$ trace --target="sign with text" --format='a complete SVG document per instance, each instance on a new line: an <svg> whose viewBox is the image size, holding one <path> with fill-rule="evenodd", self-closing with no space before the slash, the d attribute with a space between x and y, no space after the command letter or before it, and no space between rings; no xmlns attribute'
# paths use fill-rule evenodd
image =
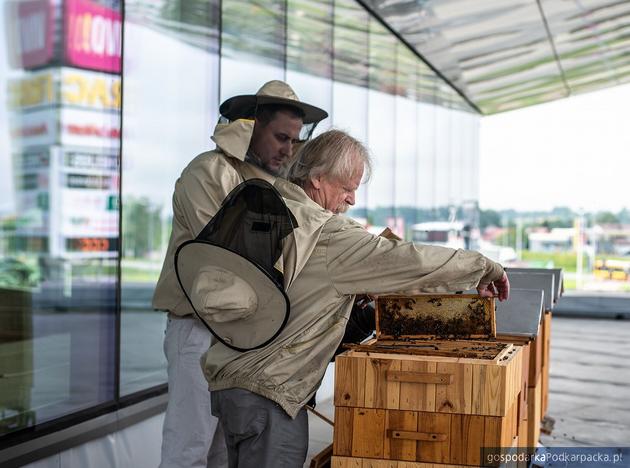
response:
<svg viewBox="0 0 630 468"><path fill-rule="evenodd" d="M21 78L10 81L8 87L10 108L14 110L26 110L40 107L56 105L60 103L70 106L109 111L121 111L121 80L119 76L96 72L66 68L56 68L56 69L30 73Z"/></svg>
<svg viewBox="0 0 630 468"><path fill-rule="evenodd" d="M122 18L120 12L100 5L88 0L65 0L65 25L66 29L65 46L65 63L85 68L115 73L121 73L122 37Z"/></svg>

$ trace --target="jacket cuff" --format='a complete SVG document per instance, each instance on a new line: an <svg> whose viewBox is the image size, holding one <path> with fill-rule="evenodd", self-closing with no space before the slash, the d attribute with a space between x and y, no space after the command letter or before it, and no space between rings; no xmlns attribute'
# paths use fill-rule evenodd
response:
<svg viewBox="0 0 630 468"><path fill-rule="evenodd" d="M491 282L496 281L501 279L504 273L504 268L498 263L493 261L486 257L485 260L485 272L479 283L482 284L487 284Z"/></svg>

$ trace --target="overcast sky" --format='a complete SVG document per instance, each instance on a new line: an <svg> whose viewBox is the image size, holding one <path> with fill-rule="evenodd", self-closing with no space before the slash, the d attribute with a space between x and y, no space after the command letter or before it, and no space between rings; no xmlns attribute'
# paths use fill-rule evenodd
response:
<svg viewBox="0 0 630 468"><path fill-rule="evenodd" d="M480 205L483 209L549 210L555 206L567 206L588 211L603 210L617 211L623 207L630 207L630 85L626 84L545 104L481 118L480 153L481 164Z"/></svg>

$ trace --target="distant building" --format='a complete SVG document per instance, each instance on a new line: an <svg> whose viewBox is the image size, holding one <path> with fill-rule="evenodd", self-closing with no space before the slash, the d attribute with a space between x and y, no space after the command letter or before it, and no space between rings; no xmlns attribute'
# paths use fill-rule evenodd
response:
<svg viewBox="0 0 630 468"><path fill-rule="evenodd" d="M573 250L573 243L575 235L575 228L554 228L547 232L531 232L528 234L529 244L529 251L549 252L568 251Z"/></svg>
<svg viewBox="0 0 630 468"><path fill-rule="evenodd" d="M594 227L597 228L597 242L598 252L622 256L630 255L630 224L601 224Z"/></svg>

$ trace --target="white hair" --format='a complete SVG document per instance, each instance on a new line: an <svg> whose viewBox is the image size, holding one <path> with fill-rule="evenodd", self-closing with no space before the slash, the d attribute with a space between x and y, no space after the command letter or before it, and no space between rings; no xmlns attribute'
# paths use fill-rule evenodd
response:
<svg viewBox="0 0 630 468"><path fill-rule="evenodd" d="M364 181L368 181L371 174L372 165L368 150L363 144L342 130L334 129L325 132L304 144L299 150L295 158L286 169L286 176L289 181L303 187L311 179L321 175L339 180L347 180L351 178L357 169L357 164L362 164L365 171Z"/></svg>

